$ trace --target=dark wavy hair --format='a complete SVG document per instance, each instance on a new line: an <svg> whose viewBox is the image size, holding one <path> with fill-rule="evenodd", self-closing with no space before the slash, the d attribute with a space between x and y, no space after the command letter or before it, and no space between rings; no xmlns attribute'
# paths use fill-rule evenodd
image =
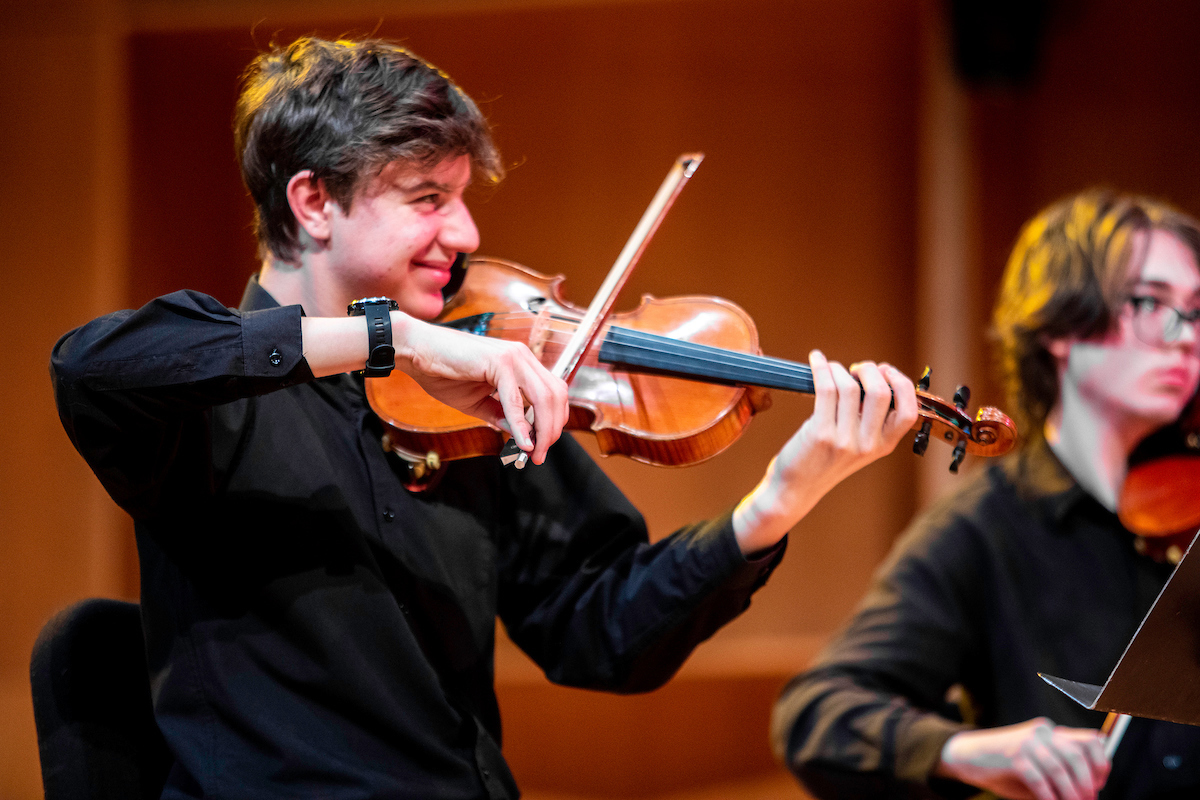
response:
<svg viewBox="0 0 1200 800"><path fill-rule="evenodd" d="M297 225L286 198L286 184L298 171L311 170L315 179L321 179L336 202L348 213L357 193L390 162L401 160L426 169L449 157L469 155L475 179L494 184L504 176L488 124L475 104L440 70L401 47L382 40L330 41L308 37L259 55L244 72L234 120L235 143L244 182L255 203L255 230L262 258L270 254L284 261L293 261L300 255Z"/></svg>
<svg viewBox="0 0 1200 800"><path fill-rule="evenodd" d="M1041 436L1045 419L1058 397L1059 387L1056 361L1046 347L1049 340L1072 336L1087 339L1108 333L1127 299L1130 280L1140 271L1143 254L1133 249L1133 233L1160 229L1178 237L1200 261L1200 225L1190 217L1164 203L1145 198L1095 189L1061 200L1042 211L1024 226L1008 262L993 319L993 335L998 347L999 364L1010 403L1026 440Z"/></svg>

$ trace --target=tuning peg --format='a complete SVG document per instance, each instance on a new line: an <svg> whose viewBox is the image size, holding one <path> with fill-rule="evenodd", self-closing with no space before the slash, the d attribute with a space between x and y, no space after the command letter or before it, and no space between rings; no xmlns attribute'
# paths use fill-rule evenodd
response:
<svg viewBox="0 0 1200 800"><path fill-rule="evenodd" d="M953 400L954 404L960 411L964 411L969 402L971 393L969 387L965 385L961 385L957 387Z"/></svg>
<svg viewBox="0 0 1200 800"><path fill-rule="evenodd" d="M931 420L925 420L920 429L916 434L913 443L913 452L919 456L923 456L928 446L931 427Z"/></svg>
<svg viewBox="0 0 1200 800"><path fill-rule="evenodd" d="M964 458L966 450L966 438L960 438L952 453L952 461L949 468L951 473L957 473L960 465Z"/></svg>
<svg viewBox="0 0 1200 800"><path fill-rule="evenodd" d="M928 391L930 385L931 367L926 366L923 373L916 384L918 390L923 391Z"/></svg>

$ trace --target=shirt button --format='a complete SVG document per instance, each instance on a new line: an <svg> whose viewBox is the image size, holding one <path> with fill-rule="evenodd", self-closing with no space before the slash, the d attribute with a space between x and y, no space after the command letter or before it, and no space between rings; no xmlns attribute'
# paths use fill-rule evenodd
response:
<svg viewBox="0 0 1200 800"><path fill-rule="evenodd" d="M282 361L282 355L277 348L273 348L268 356L270 363L274 366L279 366Z"/></svg>
<svg viewBox="0 0 1200 800"><path fill-rule="evenodd" d="M1166 755L1163 759L1163 764L1166 769L1174 770L1180 767L1182 763L1182 757L1178 755Z"/></svg>
<svg viewBox="0 0 1200 800"><path fill-rule="evenodd" d="M385 509L382 513L382 517L385 522L390 522L394 520L395 514L393 510L389 508L390 509Z"/></svg>
<svg viewBox="0 0 1200 800"><path fill-rule="evenodd" d="M481 768L481 773L484 779L488 779L490 777L490 773L488 769L486 768Z"/></svg>

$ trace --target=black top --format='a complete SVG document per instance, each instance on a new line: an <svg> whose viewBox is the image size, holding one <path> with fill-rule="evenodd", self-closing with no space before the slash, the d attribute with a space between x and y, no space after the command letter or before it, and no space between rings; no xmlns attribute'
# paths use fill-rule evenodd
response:
<svg viewBox="0 0 1200 800"><path fill-rule="evenodd" d="M489 457L453 463L434 491L411 495L400 486L401 465L379 445L382 431L364 396L362 379L343 374L315 381L301 353L300 307L281 307L252 280L239 313L195 292L176 292L136 310L110 314L64 336L53 350L52 369L60 416L71 439L115 500L134 517L142 572L142 611L156 718L178 760L163 797L262 798L513 797L517 792L499 751L500 723L493 687L494 623L498 614L513 640L557 683L626 692L650 690L669 679L694 646L742 611L782 555L782 545L755 563L742 558L727 514L650 546L642 518L569 435L553 447L546 465L516 471Z"/></svg>
<svg viewBox="0 0 1200 800"><path fill-rule="evenodd" d="M960 706L946 697L952 686L962 686L978 727L1006 726L1043 715L1064 726L1099 728L1105 714L1086 710L1039 679L1040 672L1103 685L1173 568L1135 554L1132 534L1073 480L1042 441L974 474L969 484L916 521L897 544L847 628L836 637L809 672L794 679L777 704L772 733L775 749L816 796L828 798L966 796L979 790L929 776L948 737L965 728ZM1134 719L1118 750L1103 797L1197 796L1200 787L1200 728Z"/></svg>

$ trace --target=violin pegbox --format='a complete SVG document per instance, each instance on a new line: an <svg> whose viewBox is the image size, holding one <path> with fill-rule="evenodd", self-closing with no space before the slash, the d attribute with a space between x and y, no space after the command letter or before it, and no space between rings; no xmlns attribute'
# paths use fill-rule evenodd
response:
<svg viewBox="0 0 1200 800"><path fill-rule="evenodd" d="M990 406L981 408L973 419L965 412L970 399L970 389L963 384L957 387L952 404L929 392L931 370L927 366L916 385L919 412L918 419L914 426L917 431L913 444L914 454L923 455L932 436L954 445L949 470L956 474L966 454L985 456L998 456L1009 452L1015 444L1017 435L1015 424L999 409Z"/></svg>

